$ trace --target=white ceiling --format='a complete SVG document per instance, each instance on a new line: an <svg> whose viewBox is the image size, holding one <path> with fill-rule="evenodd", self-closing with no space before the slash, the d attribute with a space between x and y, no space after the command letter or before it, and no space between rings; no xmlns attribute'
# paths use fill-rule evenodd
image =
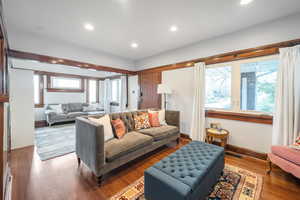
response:
<svg viewBox="0 0 300 200"><path fill-rule="evenodd" d="M50 0L46 1L42 0L6 0L4 3L8 32L17 30L36 34L49 37L56 40L68 42L95 50L102 51L133 60L138 60L164 52L169 50L178 48L207 39L243 29L251 26L280 18L289 15L300 12L300 0L254 0L254 2L246 6L240 6L240 0ZM95 30L91 32L86 31L83 27L84 22L90 22L95 26ZM178 31L174 33L169 31L170 25L178 25ZM129 46L131 42L136 42L140 45L137 49L133 49Z"/></svg>

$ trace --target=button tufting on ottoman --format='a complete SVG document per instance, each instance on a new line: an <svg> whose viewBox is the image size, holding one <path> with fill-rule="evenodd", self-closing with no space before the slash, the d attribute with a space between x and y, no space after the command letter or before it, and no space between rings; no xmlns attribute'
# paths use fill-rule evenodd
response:
<svg viewBox="0 0 300 200"><path fill-rule="evenodd" d="M209 194L213 187L217 182L224 168L224 148L198 141L193 141L157 163L145 171L145 198L148 200L161 200L165 199L180 200L198 200L204 198Z"/></svg>

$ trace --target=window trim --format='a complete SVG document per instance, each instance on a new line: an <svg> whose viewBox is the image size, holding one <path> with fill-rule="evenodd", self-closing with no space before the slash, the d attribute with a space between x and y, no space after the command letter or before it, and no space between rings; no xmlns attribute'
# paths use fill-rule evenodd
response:
<svg viewBox="0 0 300 200"><path fill-rule="evenodd" d="M100 97L99 90L100 90L99 87L100 82L99 84L99 79L95 78L87 78L86 81L86 103L99 103L99 99ZM89 102L89 94L90 96L89 91L89 87L90 83L89 85L89 80L95 80L96 82L96 102Z"/></svg>
<svg viewBox="0 0 300 200"><path fill-rule="evenodd" d="M47 92L62 92L79 93L84 93L84 78L72 75L47 75ZM61 88L56 88L52 87L52 84L51 77L69 78L70 78L82 80L81 81L80 89Z"/></svg>
<svg viewBox="0 0 300 200"><path fill-rule="evenodd" d="M279 55L271 55L269 56L264 56L246 59L228 62L207 65L206 68L214 68L226 66L231 66L232 71L231 80L231 108L229 109L212 108L206 107L205 109L209 111L211 111L220 112L222 115L227 112L231 113L242 114L248 114L256 116L272 116L272 113L269 113L252 110L251 111L247 110L241 110L240 107L240 80L241 82L240 75L240 65L246 63L253 62L266 61L270 60L279 59Z"/></svg>
<svg viewBox="0 0 300 200"><path fill-rule="evenodd" d="M44 107L44 75L38 73L34 73L35 76L36 74L39 78L39 86L38 84L39 90L39 104L34 104L35 109L36 108L40 108Z"/></svg>

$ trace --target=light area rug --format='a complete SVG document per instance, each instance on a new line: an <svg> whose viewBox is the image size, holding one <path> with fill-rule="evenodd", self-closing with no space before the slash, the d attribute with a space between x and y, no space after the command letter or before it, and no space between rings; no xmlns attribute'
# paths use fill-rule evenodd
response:
<svg viewBox="0 0 300 200"><path fill-rule="evenodd" d="M244 169L229 165L226 165L223 174L220 178L218 182L214 187L210 195L205 200L259 200L261 194L263 183L263 177L260 175L249 171ZM111 200L146 200L144 196L144 177L142 177L136 181L114 196L109 199Z"/></svg>
<svg viewBox="0 0 300 200"><path fill-rule="evenodd" d="M67 124L65 125L55 125L57 126L39 128L35 129L35 143L37 152L39 156L42 161L46 160L67 154L75 151L75 124Z"/></svg>

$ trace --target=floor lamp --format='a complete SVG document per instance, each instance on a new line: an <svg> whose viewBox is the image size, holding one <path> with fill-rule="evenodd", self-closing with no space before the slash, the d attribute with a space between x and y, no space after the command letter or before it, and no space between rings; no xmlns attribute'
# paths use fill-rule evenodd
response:
<svg viewBox="0 0 300 200"><path fill-rule="evenodd" d="M165 84L159 84L157 88L157 92L158 94L162 94L164 99L164 108L162 109L166 109L167 101L166 97L168 93L169 94L172 94L172 90Z"/></svg>

